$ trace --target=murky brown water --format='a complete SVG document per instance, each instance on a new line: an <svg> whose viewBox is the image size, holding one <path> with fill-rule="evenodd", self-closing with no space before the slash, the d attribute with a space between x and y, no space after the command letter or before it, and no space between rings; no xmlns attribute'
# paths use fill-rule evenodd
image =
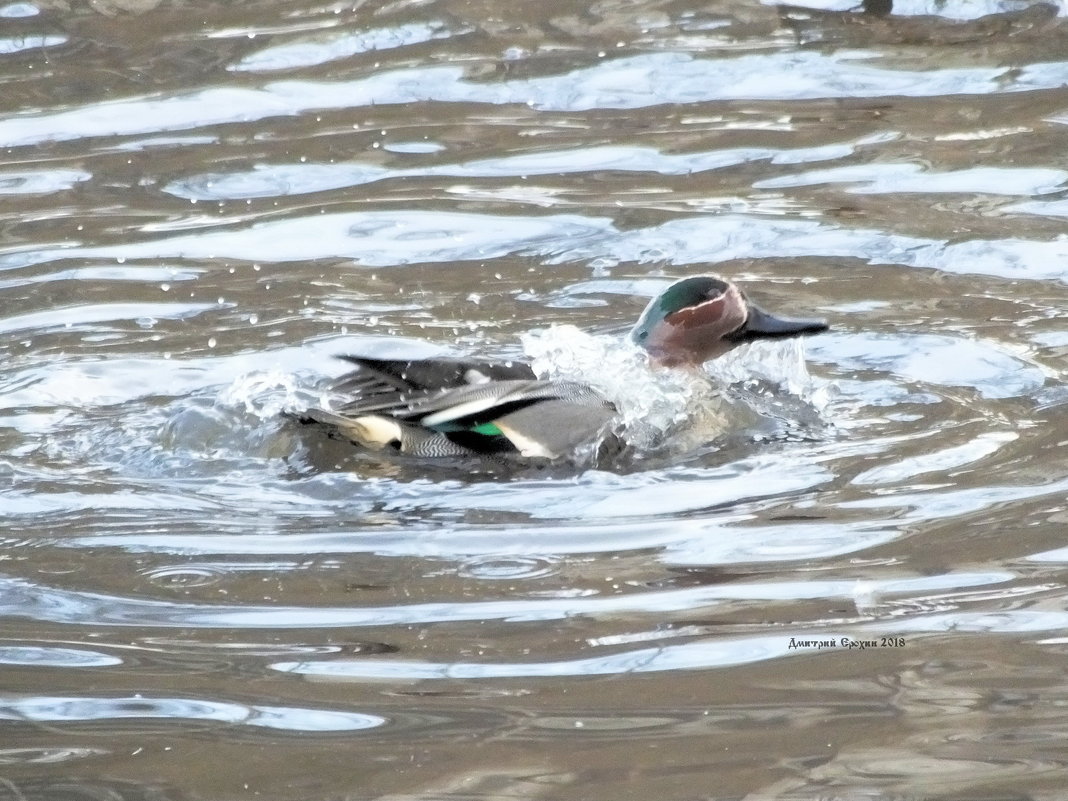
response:
<svg viewBox="0 0 1068 801"><path fill-rule="evenodd" d="M0 799L777 799L826 797L1055 798L1068 786L1067 386L1068 28L1063 8L995 0L778 6L746 0L707 5L652 0L362 3L36 0L0 8ZM665 279L711 270L736 278L772 309L828 317L832 334L738 353L709 369L751 413L729 434L653 450L626 467L496 476L361 457L281 421L279 411L314 396L341 352L515 354L591 344L566 326L618 337Z"/></svg>

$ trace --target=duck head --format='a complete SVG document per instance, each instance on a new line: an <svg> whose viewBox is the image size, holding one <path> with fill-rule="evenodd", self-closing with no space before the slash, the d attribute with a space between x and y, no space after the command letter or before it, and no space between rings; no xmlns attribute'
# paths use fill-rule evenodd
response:
<svg viewBox="0 0 1068 801"><path fill-rule="evenodd" d="M664 366L699 365L726 352L737 345L761 339L776 339L826 331L829 327L824 320L778 317L767 312L748 299L736 285L712 276L694 276L674 283L649 303L631 332L632 339L647 350L655 363Z"/></svg>

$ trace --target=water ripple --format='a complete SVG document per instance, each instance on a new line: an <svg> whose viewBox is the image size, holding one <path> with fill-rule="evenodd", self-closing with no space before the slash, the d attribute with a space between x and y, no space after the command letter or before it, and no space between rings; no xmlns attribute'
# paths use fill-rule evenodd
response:
<svg viewBox="0 0 1068 801"><path fill-rule="evenodd" d="M520 251L552 250L552 243L564 241L574 245L603 232L611 226L609 219L562 215L543 217L513 217L430 211L382 211L326 214L255 224L248 230L211 231L100 248L74 248L25 254L34 261L73 257L153 260L163 258L214 259L227 257L261 262L302 261L327 257L345 256L362 265L374 266L496 258Z"/></svg>
<svg viewBox="0 0 1068 801"><path fill-rule="evenodd" d="M931 172L916 164L880 164L853 165L765 179L754 182L753 187L759 189L815 186L826 184L848 184L847 192L862 194L907 193L986 193L1004 195L1032 195L1052 193L1061 190L1068 177L1068 172L1052 169L979 167L956 171Z"/></svg>
<svg viewBox="0 0 1068 801"><path fill-rule="evenodd" d="M929 334L891 334L856 332L847 337L831 337L829 341L815 341L809 346L813 359L832 362L842 368L888 370L907 380L940 386L963 386L973 388L986 398L1006 398L1034 393L1047 382L1043 370L1005 351L997 342Z"/></svg>
<svg viewBox="0 0 1068 801"><path fill-rule="evenodd" d="M733 639L725 639L634 650L610 655L551 662L511 663L443 663L380 659L356 661L340 660L325 662L278 662L269 667L280 672L311 676L321 681L372 680L408 681L442 679L473 679L613 675L653 672L717 668L776 659L790 654L789 637L769 636Z"/></svg>
<svg viewBox="0 0 1068 801"><path fill-rule="evenodd" d="M23 51L32 50L48 47L54 47L67 43L69 39L64 35L53 34L51 35L27 34L22 36L4 37L0 38L0 55L7 55Z"/></svg>
<svg viewBox="0 0 1068 801"><path fill-rule="evenodd" d="M10 171L0 172L0 196L8 195L49 194L70 189L78 183L90 180L93 175L83 170L69 169L54 169L50 170L31 170L15 172Z"/></svg>
<svg viewBox="0 0 1068 801"><path fill-rule="evenodd" d="M0 7L0 18L12 19L33 17L40 14L40 10L30 2L15 2L8 3Z"/></svg>
<svg viewBox="0 0 1068 801"><path fill-rule="evenodd" d="M550 559L529 557L501 557L481 556L465 560L458 569L458 575L482 580L499 581L508 581L538 579L544 578L557 572L557 566Z"/></svg>
<svg viewBox="0 0 1068 801"><path fill-rule="evenodd" d="M892 7L894 16L936 16L951 20L973 20L988 16L1014 12L1028 5L1011 0L895 0ZM796 0L790 5L800 7L828 11L852 11L858 7L849 0ZM777 5L777 0L760 0L768 5ZM1064 6L1051 3L1063 14Z"/></svg>
<svg viewBox="0 0 1068 801"><path fill-rule="evenodd" d="M409 168L389 168L366 164L318 164L308 163L256 165L252 171L202 174L176 180L164 186L162 191L188 199L209 200L277 197L338 189L394 178L431 177L521 177L539 175L561 175L599 171L646 172L664 175L686 175L763 160L778 164L790 164L843 158L854 153L855 145L842 144L796 149L761 148L738 148L681 154L666 154L654 148L620 145L529 153L462 163Z"/></svg>
<svg viewBox="0 0 1068 801"><path fill-rule="evenodd" d="M99 322L128 321L154 318L173 319L185 319L212 309L226 308L226 304L186 303L111 303L69 306L0 318L0 333L9 333L28 330L53 330L61 328L82 328Z"/></svg>
<svg viewBox="0 0 1068 801"><path fill-rule="evenodd" d="M318 65L364 53L403 47L434 40L447 38L452 39L466 32L451 30L442 21L432 22L414 22L394 27L364 30L357 33L334 34L313 40L275 45L245 56L237 63L227 68L233 71L270 71Z"/></svg>
<svg viewBox="0 0 1068 801"><path fill-rule="evenodd" d="M114 698L88 697L60 697L0 698L0 720L23 722L65 723L89 721L104 721L160 719L199 721L265 728L277 731L304 732L332 732L361 730L385 725L387 719L374 715L317 709L231 703L216 701L134 695Z"/></svg>
<svg viewBox="0 0 1068 801"><path fill-rule="evenodd" d="M64 623L87 623L103 626L163 626L167 627L268 629L275 628L323 628L400 625L496 620L522 622L568 619L572 617L627 614L654 615L710 607L732 600L783 600L809 598L856 598L859 583L848 580L780 582L702 586L652 592L629 592L597 597L534 598L521 596L511 600L429 603L373 607L253 606L165 602L56 589L18 579L0 578L0 616ZM862 591L865 598L1007 582L1012 574L990 572L864 582Z"/></svg>
<svg viewBox="0 0 1068 801"><path fill-rule="evenodd" d="M42 798L270 797L284 786L310 797L608 798L632 795L812 797L827 792L975 797L1053 793L1065 784L1059 744L1068 622L1064 398L1068 397L1066 108L1068 5L1021 0L811 0L693 5L671 0L462 3L447 1L197 3L186 0L0 0L0 149L0 541L3 696L0 794ZM333 354L526 356L621 395L630 420L675 420L676 386L648 384L616 362L623 328L673 276L721 270L775 311L828 317L833 332L798 343L743 348L707 366L696 398L728 405L723 426L663 426L658 449L608 471L428 464L361 452L282 417L319 399L344 366ZM570 324L604 345L576 356Z"/></svg>
<svg viewBox="0 0 1068 801"><path fill-rule="evenodd" d="M866 470L854 477L853 482L857 484L884 484L907 480L928 473L939 473L961 467L983 459L998 451L1002 446L1018 439L1018 435L1012 432L987 432L978 435L970 441L962 445L941 449L915 457L902 459L890 464L883 464Z"/></svg>
<svg viewBox="0 0 1068 801"><path fill-rule="evenodd" d="M874 52L790 51L780 53L747 55L727 59L695 58L683 53L656 53L613 59L561 75L488 83L466 81L464 69L450 66L394 70L353 81L292 81L271 83L256 89L217 87L161 98L128 98L65 111L21 115L0 119L0 146L19 146L89 137L133 135L195 128L224 123L248 122L318 110L427 102L522 104L544 111L576 111L594 109L633 109L665 104L699 103L717 100L769 100L891 96L924 97L1056 89L1068 81L1068 62L1055 62L1010 68L1000 66L908 71L870 66L879 56Z"/></svg>
<svg viewBox="0 0 1068 801"><path fill-rule="evenodd" d="M675 219L653 227L620 230L610 218L565 214L530 216L505 216L452 212L390 210L325 214L256 223L243 228L215 230L111 246L19 249L0 255L0 265L23 266L67 258L131 260L190 259L234 259L270 263L346 258L366 267L482 260L517 254L540 255L555 264L576 261L604 263L667 261L675 265L718 264L739 259L796 257L800 256L857 258L873 264L905 265L954 273L1000 276L1017 280L1068 279L1068 240L974 239L956 242L896 234L873 229L845 228L823 222L779 219L739 214L704 215Z"/></svg>
<svg viewBox="0 0 1068 801"><path fill-rule="evenodd" d="M107 755L111 752L107 749L88 747L28 747L26 748L0 748L0 764L9 765L31 764L38 765L47 765Z"/></svg>
<svg viewBox="0 0 1068 801"><path fill-rule="evenodd" d="M0 664L11 665L73 668L90 667L109 667L122 664L122 659L103 653L79 649L30 646L0 646Z"/></svg>

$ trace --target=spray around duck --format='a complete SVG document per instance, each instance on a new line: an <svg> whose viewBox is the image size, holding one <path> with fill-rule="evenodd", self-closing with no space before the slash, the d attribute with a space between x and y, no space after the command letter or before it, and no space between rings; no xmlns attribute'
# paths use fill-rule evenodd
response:
<svg viewBox="0 0 1068 801"><path fill-rule="evenodd" d="M595 389L579 381L539 378L529 364L517 361L486 361L450 358L396 360L342 355L355 369L335 381L331 393L344 399L335 409L310 408L292 415L302 422L326 427L332 433L370 450L389 450L426 458L478 456L554 460L568 457L600 440L617 416L616 405ZM746 342L819 333L829 328L825 320L778 317L757 306L734 284L713 276L695 276L675 282L650 302L631 331L631 340L646 351L652 366L666 369L697 366Z"/></svg>

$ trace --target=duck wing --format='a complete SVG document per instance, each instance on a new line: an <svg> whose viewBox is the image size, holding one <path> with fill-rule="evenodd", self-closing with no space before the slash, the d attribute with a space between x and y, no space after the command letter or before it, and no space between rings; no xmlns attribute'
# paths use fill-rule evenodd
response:
<svg viewBox="0 0 1068 801"><path fill-rule="evenodd" d="M454 389L410 404L404 419L417 420L423 426L451 435L454 440L470 446L471 436L502 437L523 456L555 459L596 438L616 415L615 406L593 389L577 382L538 380L516 381L497 381Z"/></svg>
<svg viewBox="0 0 1068 801"><path fill-rule="evenodd" d="M332 387L333 391L358 397L390 390L412 392L447 389L492 381L533 380L536 376L528 364L518 361L504 361L496 362L450 358L407 360L377 359L343 354L339 358L354 365L355 369L339 378Z"/></svg>
<svg viewBox="0 0 1068 801"><path fill-rule="evenodd" d="M616 410L613 404L602 399L601 403L577 403L567 398L549 398L537 404L520 409L497 419L494 423L501 433L523 456L555 459L597 439L616 416Z"/></svg>
<svg viewBox="0 0 1068 801"><path fill-rule="evenodd" d="M524 456L558 458L581 443L593 440L615 415L615 407L592 388L575 382L521 379L467 383L439 390L412 388L411 380L394 375L395 383L378 382L373 392L359 396L333 412L315 409L305 412L305 419L331 426L350 439L370 447L382 448L388 445L404 452L448 451L447 442L463 453L496 453L517 451Z"/></svg>
<svg viewBox="0 0 1068 801"><path fill-rule="evenodd" d="M612 406L602 396L590 387L576 382L533 379L498 381L467 385L428 394L403 402L403 409L399 408L393 414L402 419L417 421L422 425L444 431L475 427L490 423L513 412L551 400L560 400L573 405Z"/></svg>

